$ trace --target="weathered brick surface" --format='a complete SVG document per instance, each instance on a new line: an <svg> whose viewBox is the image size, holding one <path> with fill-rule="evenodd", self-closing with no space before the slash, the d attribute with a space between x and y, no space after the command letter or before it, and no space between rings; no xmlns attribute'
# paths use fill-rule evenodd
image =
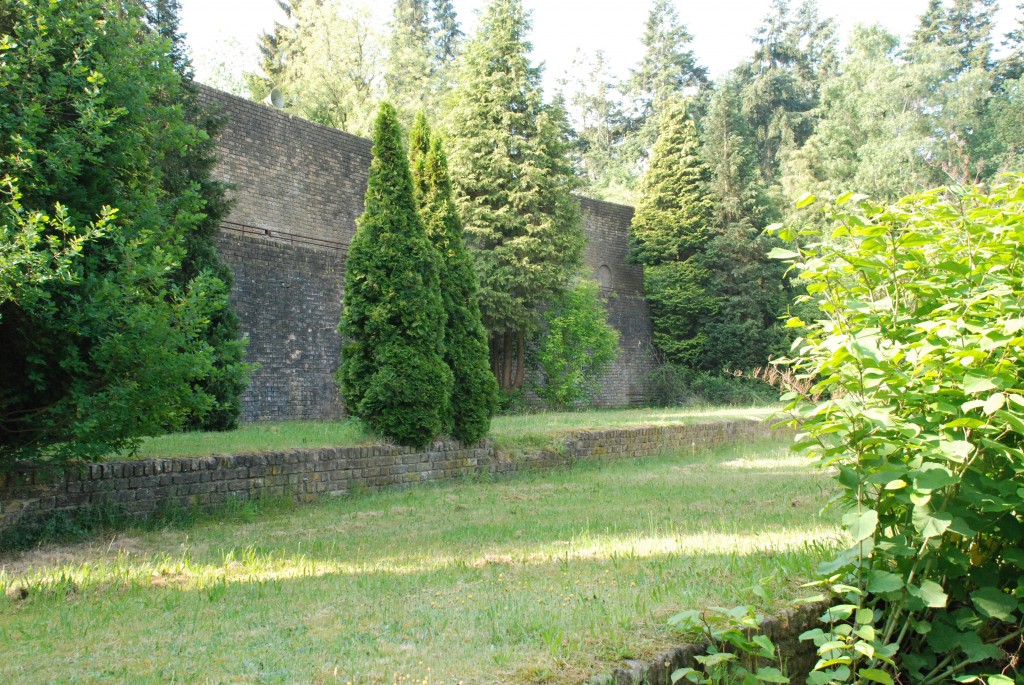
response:
<svg viewBox="0 0 1024 685"><path fill-rule="evenodd" d="M228 120L218 139L215 175L231 184L233 207L217 244L224 261L234 270L236 283L231 297L250 340L248 360L259 366L243 399L243 421L332 418L343 411L333 379L340 343L336 330L344 286L344 259L363 205L371 154L371 141L293 117L262 104L203 87L203 101L221 108ZM603 381L595 406L636 406L647 398L647 377L654 364L649 310L643 296L642 269L626 263L632 207L580 198L587 243L584 260L588 272L602 282L612 324L620 331L620 355ZM254 238L252 230L266 232ZM236 232L241 225L249 233Z"/></svg>
<svg viewBox="0 0 1024 685"><path fill-rule="evenodd" d="M666 452L693 451L728 443L749 441L769 434L769 425L749 420L686 426L665 426L569 433L560 447L529 454L503 454L489 440L473 445L441 440L422 451L383 445L278 451L254 454L120 462L72 466L60 474L43 468L27 468L0 475L0 533L18 523L90 507L114 505L129 513L144 515L169 507L213 507L229 498L292 495L302 502L324 495L343 495L354 491L408 486L488 473L496 476L569 465L578 461L638 458Z"/></svg>
<svg viewBox="0 0 1024 685"><path fill-rule="evenodd" d="M340 353L340 338L336 330L341 310L344 266L339 256L326 251L281 244L265 239L222 232L216 242L221 258L233 269L235 282L230 299L240 319L242 332L249 337L248 360L258 366L252 373L250 385L242 397L242 415L245 421L330 419L340 417L342 409L334 376Z"/></svg>

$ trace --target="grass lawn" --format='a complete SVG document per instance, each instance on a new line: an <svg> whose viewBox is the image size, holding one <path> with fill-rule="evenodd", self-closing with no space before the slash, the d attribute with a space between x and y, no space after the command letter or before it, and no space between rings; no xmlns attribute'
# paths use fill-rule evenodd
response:
<svg viewBox="0 0 1024 685"><path fill-rule="evenodd" d="M586 465L489 483L470 482L358 495L295 508L283 504L255 513L243 506L229 520L208 520L186 529L128 533L90 544L44 548L0 562L0 683L88 682L93 683L240 682L253 683L575 683L626 658L643 657L680 640L666 628L666 617L683 608L754 603L768 610L807 592L797 588L837 543L839 532L831 514L819 518L818 510L831 492L831 478L775 442L725 447L713 453ZM15 586L28 588L27 599L8 598ZM751 589L760 583L768 591L762 599Z"/></svg>
<svg viewBox="0 0 1024 685"><path fill-rule="evenodd" d="M380 441L355 419L331 422L289 422L250 424L229 432L193 432L167 435L146 440L134 458L161 458L276 450L296 448L333 447L372 444ZM541 448L550 444L566 431L637 426L724 421L744 418L760 420L772 416L777 407L714 407L658 409L596 410L582 412L542 413L495 417L490 434L498 446L507 449ZM117 455L118 459L131 458L126 455Z"/></svg>

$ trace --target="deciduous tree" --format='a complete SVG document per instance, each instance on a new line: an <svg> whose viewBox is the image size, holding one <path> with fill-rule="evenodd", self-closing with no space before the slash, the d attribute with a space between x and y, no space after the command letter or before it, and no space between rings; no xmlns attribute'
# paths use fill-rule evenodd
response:
<svg viewBox="0 0 1024 685"><path fill-rule="evenodd" d="M186 239L204 220L204 198L199 186L171 178L178 166L166 160L203 145L206 135L182 112L182 77L175 68L173 45L148 27L141 6L106 0L21 0L5 4L0 14L0 147L5 191L0 217L5 239L27 231L30 255L58 273L36 280L32 298L0 302L0 458L91 458L136 445L141 436L157 434L207 410L215 401L200 385L213 374L214 351L206 338L207 322L225 306L225 284L207 270L187 279L179 277Z"/></svg>
<svg viewBox="0 0 1024 685"><path fill-rule="evenodd" d="M252 74L248 79L254 99L262 99L275 86L283 92L286 110L309 120L359 135L369 135L372 129L375 107L380 98L382 63L382 42L365 7L347 7L334 0L292 0L281 4L289 14L290 24L276 24L274 32L261 38L264 74Z"/></svg>
<svg viewBox="0 0 1024 685"><path fill-rule="evenodd" d="M227 430L237 427L241 408L241 395L248 383L248 367L244 362L245 343L241 338L240 323L227 298L233 283L233 273L219 258L213 241L229 209L225 184L211 177L216 158L214 138L225 122L218 113L203 106L199 99L199 92L179 25L179 0L151 0L148 5L148 22L159 35L171 43L170 59L181 78L180 99L184 120L204 133L192 146L170 151L163 156L163 188L171 202L197 191L202 201L202 213L184 236L184 254L174 280L185 290L199 275L207 275L206 287L218 289L207 294L217 305L211 307L203 336L213 351L213 366L208 376L197 380L198 384L215 402L203 415L190 415L185 423L190 429Z"/></svg>

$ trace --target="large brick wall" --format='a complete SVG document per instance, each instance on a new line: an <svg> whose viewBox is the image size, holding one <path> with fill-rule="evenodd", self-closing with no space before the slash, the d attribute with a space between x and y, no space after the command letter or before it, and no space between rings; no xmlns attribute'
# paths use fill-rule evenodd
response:
<svg viewBox="0 0 1024 685"><path fill-rule="evenodd" d="M333 376L339 360L340 338L336 330L340 314L343 289L343 265L340 253L284 244L261 238L223 232L217 237L217 248L222 258L233 269L235 282L230 299L241 321L243 331L249 338L248 359L256 364L249 387L242 397L242 411L245 421L263 421L289 419L333 419L343 412Z"/></svg>
<svg viewBox="0 0 1024 685"><path fill-rule="evenodd" d="M753 421L731 421L698 425L649 427L569 433L559 447L528 454L504 454L487 441L469 447L453 441L439 441L423 451L385 445L281 451L253 454L101 463L73 466L58 475L44 467L28 467L0 475L0 533L18 524L92 507L115 506L124 513L147 516L169 507L214 507L230 498L291 495L304 502L321 495L344 495L356 489L372 490L447 480L463 476L489 473L497 477L517 472L569 465L577 461L644 457L661 453L695 451L729 443L741 443L770 435L770 424Z"/></svg>
<svg viewBox="0 0 1024 685"><path fill-rule="evenodd" d="M335 418L343 412L333 380L340 344L336 331L344 285L344 259L362 209L371 155L371 141L287 115L264 105L204 87L201 97L227 114L227 123L217 140L219 161L214 174L232 184L233 207L217 244L224 261L235 271L236 285L231 297L250 342L248 360L258 366L243 399L243 421ZM647 396L647 376L653 365L649 310L642 296L642 269L625 262L632 208L581 197L587 245L584 258L586 270L601 282L611 322L620 332L620 356L604 379L594 405L605 407L640 405Z"/></svg>

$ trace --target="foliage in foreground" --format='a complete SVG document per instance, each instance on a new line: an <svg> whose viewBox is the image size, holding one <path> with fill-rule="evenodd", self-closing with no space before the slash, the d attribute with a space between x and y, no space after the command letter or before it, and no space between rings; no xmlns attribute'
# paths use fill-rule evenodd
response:
<svg viewBox="0 0 1024 685"><path fill-rule="evenodd" d="M336 376L348 411L367 422L374 431L407 446L424 447L444 430L453 383L452 374L444 360L445 313L441 293L438 255L425 231L417 209L412 177L395 108L382 102L375 126L373 153L366 195L366 206L348 251L344 306L339 329L343 339L342 359Z"/></svg>
<svg viewBox="0 0 1024 685"><path fill-rule="evenodd" d="M808 297L818 299L824 319L817 322L789 321L805 335L795 345L792 364L831 398L819 403L792 392L788 407L802 431L796 445L839 472L840 501L850 512L843 518L855 545L825 567L829 585L846 600L829 612L830 627L810 632L822 657L809 683L907 682L928 685L955 681L1010 685L1024 635L1024 319L1024 176L1013 176L991 189L953 186L909 197L891 206L878 206L857 195L838 198L829 229L783 230L783 238L801 242L796 252L778 251L807 283Z"/></svg>
<svg viewBox="0 0 1024 685"><path fill-rule="evenodd" d="M454 203L447 161L440 138L431 134L424 114L419 113L410 136L410 152L413 176L421 218L427 234L437 251L440 261L440 291L446 321L445 330L444 358L453 375L454 383L445 421L446 430L454 437L466 443L476 442L486 435L497 406L497 382L489 367L489 354L486 331L483 326L478 303L478 285L471 258L466 248L462 223Z"/></svg>
<svg viewBox="0 0 1024 685"><path fill-rule="evenodd" d="M0 171L4 193L0 212L2 284L14 273L15 289L0 302L0 459L94 457L135 446L141 436L158 434L192 416L201 416L215 405L215 398L199 385L213 373L216 354L206 339L207 323L227 306L225 284L207 269L178 279L178 270L187 253L185 241L203 220L205 196L195 184L173 182L182 151L204 146L207 136L181 110L182 79L175 67L171 43L147 26L141 4L94 0L59 2L24 0L5 4L0 16Z"/></svg>

